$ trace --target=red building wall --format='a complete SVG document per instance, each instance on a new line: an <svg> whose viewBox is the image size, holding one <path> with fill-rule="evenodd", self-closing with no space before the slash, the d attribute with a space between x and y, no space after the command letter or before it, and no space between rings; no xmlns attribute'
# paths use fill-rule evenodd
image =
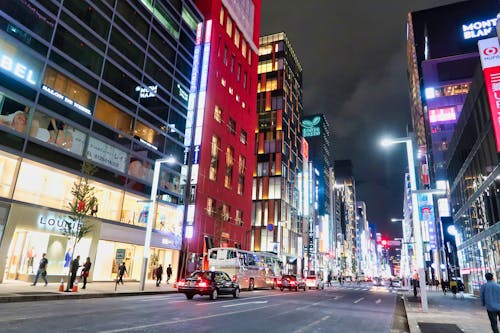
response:
<svg viewBox="0 0 500 333"><path fill-rule="evenodd" d="M241 16L241 9L249 9L245 0L225 0L226 7L221 0L201 0L195 2L207 21L212 19L211 45L206 98L196 195L196 202L193 237L188 244L188 254L195 254L197 260L207 253L207 244L205 238L212 239L213 246L233 246L238 245L245 249L249 247L249 237L251 226L252 191L253 171L255 167L255 131L257 124L256 103L256 93L258 56L257 52L259 35L261 0L248 0L254 7L253 30L249 41L245 36L244 27L249 16ZM218 208L223 204L230 206L230 220L222 222L207 213L207 197L214 199ZM217 176L215 181L208 179L211 159L211 144L213 134L220 139ZM234 149L234 160L232 181L229 189L224 186L224 179L226 171L226 150L229 145ZM243 195L238 195L238 164L240 154L246 158L246 166L244 172L244 188ZM222 111L222 121L218 122L213 118L216 104ZM236 209L242 211L242 225L237 224L235 220ZM228 15L233 23L230 37L226 30ZM229 129L229 118L234 120L236 125L234 135ZM235 28L239 31L240 41L235 46ZM242 129L246 132L246 145L240 139ZM246 57L242 53L242 40L247 44ZM240 77L238 81L238 64L241 65ZM223 20L220 24L221 8L223 9ZM221 242L221 233L228 237ZM246 72L246 86L243 82ZM226 53L226 63L224 63L224 53ZM233 70L231 65L234 56Z"/></svg>

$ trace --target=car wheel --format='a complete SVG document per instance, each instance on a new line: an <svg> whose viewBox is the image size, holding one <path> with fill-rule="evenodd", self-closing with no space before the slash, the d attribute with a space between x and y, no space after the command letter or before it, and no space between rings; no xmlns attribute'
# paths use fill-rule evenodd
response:
<svg viewBox="0 0 500 333"><path fill-rule="evenodd" d="M189 294L185 294L186 298L189 300L193 299L193 296L195 295Z"/></svg>
<svg viewBox="0 0 500 333"><path fill-rule="evenodd" d="M249 284L248 290L251 291L255 290L254 289L254 279L250 279Z"/></svg>
<svg viewBox="0 0 500 333"><path fill-rule="evenodd" d="M211 300L216 300L218 298L218 294L217 289L214 289L210 295L211 296L209 296Z"/></svg>
<svg viewBox="0 0 500 333"><path fill-rule="evenodd" d="M240 290L239 288L235 288L234 292L233 293L233 298L238 298L240 295Z"/></svg>

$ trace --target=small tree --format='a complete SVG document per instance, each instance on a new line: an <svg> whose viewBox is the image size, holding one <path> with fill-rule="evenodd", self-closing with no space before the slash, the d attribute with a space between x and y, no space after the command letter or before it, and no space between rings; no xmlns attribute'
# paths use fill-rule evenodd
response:
<svg viewBox="0 0 500 333"><path fill-rule="evenodd" d="M83 174L80 179L74 182L71 192L73 196L73 200L68 203L70 210L69 221L65 219L65 226L63 232L63 234L73 239L73 244L71 256L71 262L73 259L76 247L80 240L92 230L92 226L87 222L86 218L94 209L97 205L98 201L94 194L95 188L89 184L89 179L96 171L97 167L89 163L83 162L81 170ZM70 277L71 271L71 263L68 273L68 281L66 290L69 290Z"/></svg>

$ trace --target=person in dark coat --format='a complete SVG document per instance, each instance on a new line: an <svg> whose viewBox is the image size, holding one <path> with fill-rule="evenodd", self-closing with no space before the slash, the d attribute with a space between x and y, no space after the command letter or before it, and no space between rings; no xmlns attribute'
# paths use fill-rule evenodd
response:
<svg viewBox="0 0 500 333"><path fill-rule="evenodd" d="M70 267L71 271L70 279L69 290L72 290L77 274L77 272L80 266L79 262L80 258L79 254L72 262Z"/></svg>
<svg viewBox="0 0 500 333"><path fill-rule="evenodd" d="M167 282L166 280L167 284L168 284L172 275L172 268L170 264L169 264L166 270L167 278Z"/></svg>
<svg viewBox="0 0 500 333"><path fill-rule="evenodd" d="M82 268L81 276L83 280L83 285L82 289L86 289L87 279L88 278L91 266L91 264L90 257L87 257L86 261L83 265L83 270Z"/></svg>
<svg viewBox="0 0 500 333"><path fill-rule="evenodd" d="M123 286L124 283L123 280L123 277L127 271L125 264L125 262L121 262L123 263L119 266L118 271L119 278L117 282L117 283L121 282Z"/></svg>
<svg viewBox="0 0 500 333"><path fill-rule="evenodd" d="M155 272L156 278L156 286L158 287L160 286L163 272L163 268L161 264L160 264L156 270Z"/></svg>

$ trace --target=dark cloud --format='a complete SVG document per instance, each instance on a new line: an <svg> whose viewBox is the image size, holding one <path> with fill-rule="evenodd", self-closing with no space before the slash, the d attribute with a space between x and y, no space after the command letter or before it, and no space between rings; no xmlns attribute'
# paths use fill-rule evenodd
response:
<svg viewBox="0 0 500 333"><path fill-rule="evenodd" d="M406 136L406 127L411 126L406 69L406 21L408 12L452 3L457 1L415 0L411 1L389 0L376 1L356 0L344 1L322 0L262 0L261 35L285 31L303 68L304 101L304 113L325 113L333 130L332 155L334 159L352 159L357 181L357 199L366 202L369 220L381 231L395 236L401 232L387 221L392 217L402 217L403 177L406 166L406 155L404 147L395 147L390 151L384 151L378 147L378 142L383 135Z"/></svg>

